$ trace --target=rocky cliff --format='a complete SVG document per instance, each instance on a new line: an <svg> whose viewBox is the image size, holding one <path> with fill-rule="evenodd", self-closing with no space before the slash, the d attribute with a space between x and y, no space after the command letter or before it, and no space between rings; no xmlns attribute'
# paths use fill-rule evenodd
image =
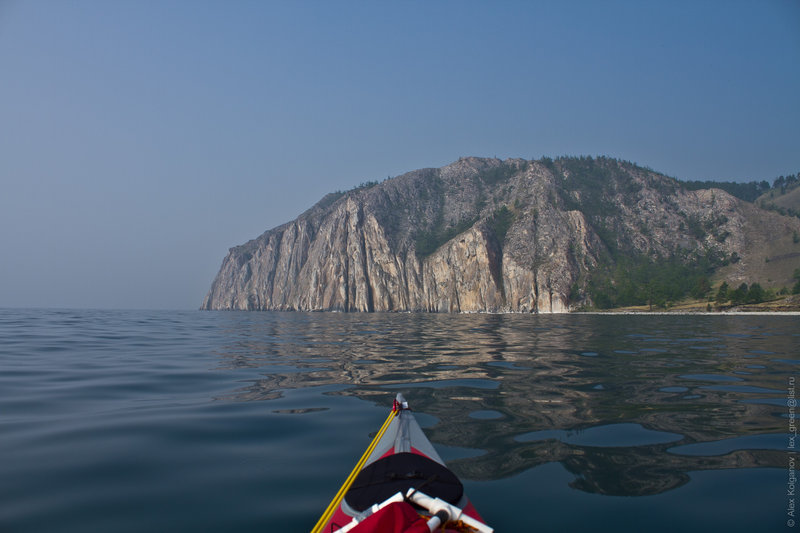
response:
<svg viewBox="0 0 800 533"><path fill-rule="evenodd" d="M204 301L202 309L477 312L563 312L592 303L588 289L593 273L626 256L646 257L653 261L678 255L690 261L699 257L716 257L722 264L732 257L740 268L757 258L753 251L766 239L788 239L800 229L800 221L761 210L718 189L687 191L674 179L630 163L607 158L568 158L539 160L464 158L442 168L420 170L344 193L330 194L296 219L230 250Z"/></svg>

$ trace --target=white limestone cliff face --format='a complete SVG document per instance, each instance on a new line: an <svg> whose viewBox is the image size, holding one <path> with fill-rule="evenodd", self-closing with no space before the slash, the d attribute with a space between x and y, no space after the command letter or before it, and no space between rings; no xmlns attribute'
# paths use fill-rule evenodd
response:
<svg viewBox="0 0 800 533"><path fill-rule="evenodd" d="M465 158L440 169L425 169L342 194L330 195L294 221L272 229L254 240L230 250L203 303L202 309L245 310L484 312L563 313L588 302L585 289L590 272L608 260L611 250L657 257L689 249L711 250L726 257L734 253L746 260L754 237L745 231L746 219L742 202L720 190L686 191L670 178L630 164L607 159L589 160L604 177L596 184L579 175L575 165L533 161ZM435 245L422 245L426 235Z"/></svg>

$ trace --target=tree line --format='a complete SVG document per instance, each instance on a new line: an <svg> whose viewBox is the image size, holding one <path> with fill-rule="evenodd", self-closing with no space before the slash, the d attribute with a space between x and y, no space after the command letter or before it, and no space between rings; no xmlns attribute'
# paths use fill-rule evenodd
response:
<svg viewBox="0 0 800 533"><path fill-rule="evenodd" d="M733 306L762 303L787 294L800 294L800 267L794 271L793 276L795 282L792 288L766 289L757 281L751 284L743 283L734 288L724 281L714 292L711 286L709 277L713 270L713 261L705 258L696 264L685 264L677 257L664 260L652 260L644 258L626 258L619 261L614 268L592 278L588 283L588 293L592 300L595 308L602 309L647 305L652 309L667 308L675 302L688 298L699 300L708 299L709 309L712 302L719 306ZM572 299L578 296L577 284L573 289Z"/></svg>
<svg viewBox="0 0 800 533"><path fill-rule="evenodd" d="M767 180L746 182L742 183L705 180L695 180L681 181L681 183L687 190L695 190L713 188L721 189L738 198L749 202L753 202L764 194L770 191L775 191L782 195L796 186L800 185L800 173L784 176L780 176L774 179L771 186Z"/></svg>

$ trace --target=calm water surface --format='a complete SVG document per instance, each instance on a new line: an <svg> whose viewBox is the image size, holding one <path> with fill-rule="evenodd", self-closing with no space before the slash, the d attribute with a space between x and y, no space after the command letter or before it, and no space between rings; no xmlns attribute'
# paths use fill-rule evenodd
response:
<svg viewBox="0 0 800 533"><path fill-rule="evenodd" d="M800 316L641 316L401 315L35 310L0 309L0 532L137 531L266 531L301 532L310 530L386 416L394 394L403 391L433 443L463 481L476 506L496 531L787 531L789 463L795 459L789 446L790 405L800 362Z"/></svg>

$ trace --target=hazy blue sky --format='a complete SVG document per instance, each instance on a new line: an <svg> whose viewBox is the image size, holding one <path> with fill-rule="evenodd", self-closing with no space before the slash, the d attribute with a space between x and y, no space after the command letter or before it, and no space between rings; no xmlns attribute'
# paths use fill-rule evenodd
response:
<svg viewBox="0 0 800 533"><path fill-rule="evenodd" d="M800 4L797 0L472 2L468 1L323 2L99 0L0 0L0 306L148 308L198 308L228 248L295 217L327 193L418 168L444 165L462 156L525 157L604 154L637 162L681 179L767 180L800 170Z"/></svg>

